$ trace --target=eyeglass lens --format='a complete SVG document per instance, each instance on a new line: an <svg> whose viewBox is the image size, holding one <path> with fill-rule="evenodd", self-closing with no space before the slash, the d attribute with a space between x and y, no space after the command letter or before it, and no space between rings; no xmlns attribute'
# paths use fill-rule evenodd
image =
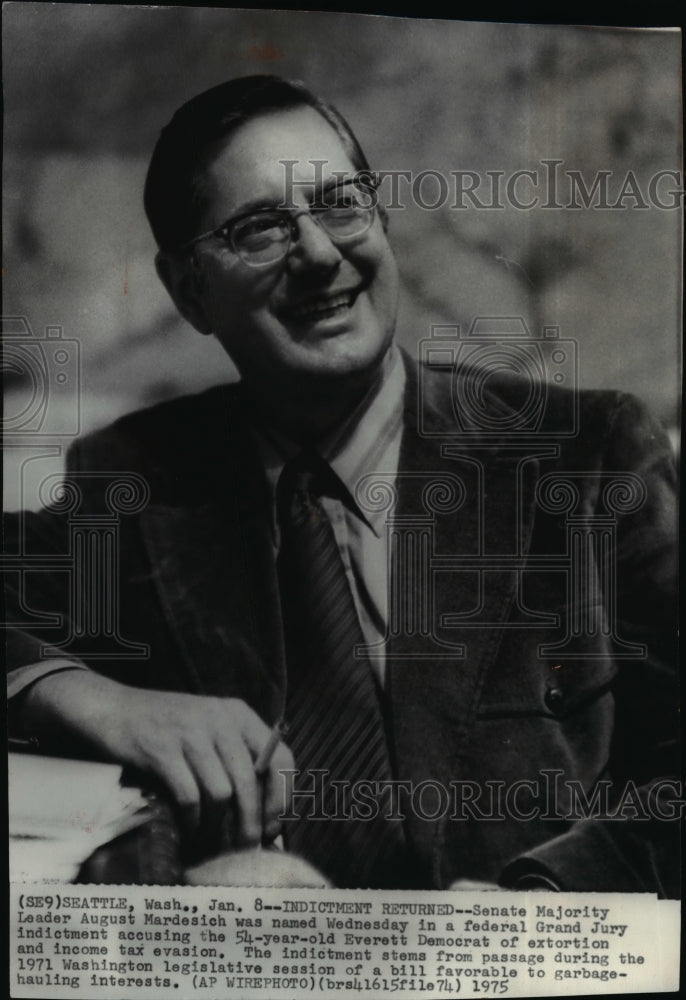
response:
<svg viewBox="0 0 686 1000"><path fill-rule="evenodd" d="M276 209L257 213L237 221L227 234L237 253L248 263L270 263L284 256L288 251L293 232L294 216L287 210ZM371 190L355 188L346 185L332 195L327 192L325 204L314 204L309 210L312 217L333 239L350 239L363 234L372 222L374 202Z"/></svg>

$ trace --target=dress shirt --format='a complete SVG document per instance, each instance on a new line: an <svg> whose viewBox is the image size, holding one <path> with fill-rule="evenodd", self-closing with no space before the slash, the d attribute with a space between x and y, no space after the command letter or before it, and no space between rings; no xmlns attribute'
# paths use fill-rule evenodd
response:
<svg viewBox="0 0 686 1000"><path fill-rule="evenodd" d="M331 523L353 598L363 635L368 645L378 645L378 651L371 658L371 663L383 687L385 667L382 642L385 636L387 623L388 563L387 513L363 511L356 499L356 489L361 478L370 473L383 473L384 482L393 486L397 473L402 434L405 381L405 371L399 352L394 348L383 380L368 393L341 427L317 444L316 451L330 466L345 488L347 501L323 495L321 503ZM279 549L279 529L276 505L276 488L285 464L301 452L302 448L286 438L277 428L261 426L253 429L258 453L262 459L272 500L272 535L276 555Z"/></svg>

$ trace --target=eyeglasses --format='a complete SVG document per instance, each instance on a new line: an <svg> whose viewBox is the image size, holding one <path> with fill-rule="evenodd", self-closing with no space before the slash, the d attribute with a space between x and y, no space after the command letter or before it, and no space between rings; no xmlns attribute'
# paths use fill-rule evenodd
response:
<svg viewBox="0 0 686 1000"><path fill-rule="evenodd" d="M296 221L301 215L309 215L327 234L334 242L343 242L364 236L372 224L376 202L375 184L365 179L365 184L357 179L351 179L323 191L319 200L306 208L295 210L284 208L264 208L228 220L216 229L200 234L178 248L183 251L191 248L203 240L215 238L227 243L244 263L252 267L263 267L274 263L286 257L292 244L299 237Z"/></svg>

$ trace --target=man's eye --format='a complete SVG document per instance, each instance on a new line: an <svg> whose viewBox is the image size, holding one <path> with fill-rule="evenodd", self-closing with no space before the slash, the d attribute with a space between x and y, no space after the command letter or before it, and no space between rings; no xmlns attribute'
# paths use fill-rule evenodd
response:
<svg viewBox="0 0 686 1000"><path fill-rule="evenodd" d="M327 198L323 204L319 205L315 205L311 208L314 213L324 213L330 215L344 215L356 212L359 208L359 204L354 197L346 194L333 198Z"/></svg>
<svg viewBox="0 0 686 1000"><path fill-rule="evenodd" d="M353 212L371 207L373 199L371 191L349 185L326 193L323 199L322 209L344 214L348 212Z"/></svg>
<svg viewBox="0 0 686 1000"><path fill-rule="evenodd" d="M282 237L286 225L281 217L276 215L257 215L244 220L234 228L234 237L242 243L248 243L254 245Z"/></svg>
<svg viewBox="0 0 686 1000"><path fill-rule="evenodd" d="M254 236L258 236L281 228L283 223L282 219L278 216L268 216L258 216L244 221L241 227L240 231L242 235L247 237Z"/></svg>
<svg viewBox="0 0 686 1000"><path fill-rule="evenodd" d="M334 211L342 213L355 211L360 207L360 203L353 197L348 196L337 199L329 208Z"/></svg>

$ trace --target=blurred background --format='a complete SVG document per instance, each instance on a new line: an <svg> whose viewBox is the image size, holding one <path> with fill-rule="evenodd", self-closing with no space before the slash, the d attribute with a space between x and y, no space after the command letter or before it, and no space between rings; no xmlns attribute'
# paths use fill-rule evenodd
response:
<svg viewBox="0 0 686 1000"><path fill-rule="evenodd" d="M70 435L92 429L128 410L236 377L228 359L212 339L200 336L179 318L154 272L155 247L143 213L142 192L147 163L160 129L182 101L232 76L268 72L298 78L338 106L354 127L373 167L386 170L474 171L482 180L478 198L488 202L489 171L537 170L541 179L536 195L545 200L542 159L560 159L558 201L570 202L565 170L580 171L589 188L597 171L609 171L610 204L616 200L629 170L639 186L637 199L625 195L623 210L451 208L452 198L435 212L413 206L391 212L390 237L398 255L402 281L399 341L413 351L434 323L468 326L478 316L522 316L535 334L545 325L559 326L561 338L577 340L581 386L621 388L641 395L675 436L680 380L681 212L657 208L647 200L650 180L657 172L681 170L680 36L670 31L422 20L328 13L9 3L3 9L4 102L4 315L8 342L28 337L19 317L47 342L41 369L50 386L49 406L39 409L31 367L7 352L6 423L21 430L7 450L6 503L20 503L21 464L41 446L44 460L58 466ZM657 191L664 203L677 184L666 178ZM516 189L524 201L533 193L525 181ZM437 196L428 180L422 192L428 202ZM57 368L67 373L62 385L55 382Z"/></svg>

